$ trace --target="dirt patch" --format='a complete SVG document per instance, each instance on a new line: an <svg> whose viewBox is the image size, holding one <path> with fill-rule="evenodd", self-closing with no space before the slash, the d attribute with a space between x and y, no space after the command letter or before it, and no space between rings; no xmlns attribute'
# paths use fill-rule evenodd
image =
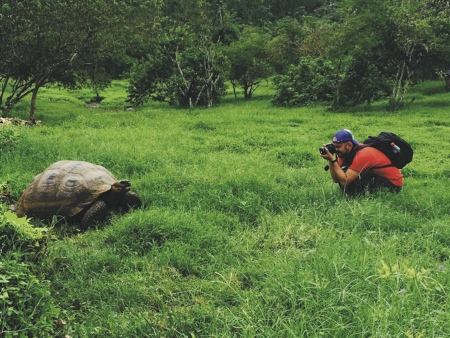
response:
<svg viewBox="0 0 450 338"><path fill-rule="evenodd" d="M42 124L40 120L36 120L34 124L29 121L16 118L0 118L0 126L11 125L19 126L22 125L35 125L42 126Z"/></svg>
<svg viewBox="0 0 450 338"><path fill-rule="evenodd" d="M101 105L100 104L99 102L91 102L86 104L86 108L97 108Z"/></svg>

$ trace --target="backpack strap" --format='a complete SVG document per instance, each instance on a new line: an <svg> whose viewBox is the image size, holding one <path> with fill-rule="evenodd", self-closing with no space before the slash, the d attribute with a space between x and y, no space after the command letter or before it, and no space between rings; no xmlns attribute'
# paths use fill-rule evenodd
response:
<svg viewBox="0 0 450 338"><path fill-rule="evenodd" d="M370 145L362 144L360 144L352 150L349 157L342 167L345 172L352 163L355 157L357 152L362 149L368 147L370 147ZM381 169L391 167L396 167L392 163L385 165L376 167L372 167L368 170Z"/></svg>
<svg viewBox="0 0 450 338"><path fill-rule="evenodd" d="M353 148L346 160L346 161L343 163L342 168L345 172L352 163L355 157L357 152L362 149L368 146L362 144Z"/></svg>
<svg viewBox="0 0 450 338"><path fill-rule="evenodd" d="M362 149L370 146L371 145L361 144L352 149L352 150L349 156L346 161L341 167L345 172L352 163L355 157L357 152ZM377 167L373 167L368 170L381 169L391 167L395 167L391 162L390 164ZM327 171L329 170L329 165L325 166L324 170Z"/></svg>
<svg viewBox="0 0 450 338"><path fill-rule="evenodd" d="M392 165L392 163L390 164L377 167L373 167L369 169L371 170L376 169L381 169L390 167L394 167L396 166Z"/></svg>

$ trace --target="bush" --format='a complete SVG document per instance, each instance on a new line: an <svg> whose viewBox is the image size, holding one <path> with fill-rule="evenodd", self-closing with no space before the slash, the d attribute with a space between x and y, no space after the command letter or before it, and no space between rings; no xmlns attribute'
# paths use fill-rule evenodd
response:
<svg viewBox="0 0 450 338"><path fill-rule="evenodd" d="M36 260L38 256L46 247L47 228L35 228L31 226L26 218L19 218L13 213L4 210L4 206L0 205L0 238L1 242L0 277L0 335L7 337L13 336L28 337L48 337L54 328L53 319L58 316L60 310L55 307L49 291L48 282L38 280L32 272L33 265L30 260Z"/></svg>
<svg viewBox="0 0 450 338"><path fill-rule="evenodd" d="M220 73L216 68L207 73L205 69L205 56L196 48L189 48L177 54L177 64L162 51L155 52L155 55L148 55L147 59L138 64L134 65L131 72L130 85L128 89L128 102L134 105L140 105L145 103L149 99L159 102L166 102L172 105L184 107L206 106L210 103L219 103L226 92L226 86ZM210 95L208 98L208 89Z"/></svg>
<svg viewBox="0 0 450 338"><path fill-rule="evenodd" d="M9 203L12 194L12 190L10 186L5 182L1 182L0 180L0 204L5 203Z"/></svg>
<svg viewBox="0 0 450 338"><path fill-rule="evenodd" d="M366 60L362 57L357 58L347 57L338 67L330 61L319 58L313 59L309 56L300 58L298 66L291 66L287 74L276 77L274 81L277 89L272 101L275 105L290 107L317 102L331 102L334 109L349 106L354 106L364 102L368 103L385 97L389 94L390 86L389 82L377 68L368 60Z"/></svg>
<svg viewBox="0 0 450 338"><path fill-rule="evenodd" d="M34 253L35 257L40 252L45 250L47 238L47 228L36 228L29 224L27 218L19 218L14 214L8 211L5 212L4 206L0 205L2 209L0 216L0 238L1 242L0 247L0 251L3 255L9 251L19 251L25 254Z"/></svg>
<svg viewBox="0 0 450 338"><path fill-rule="evenodd" d="M339 92L340 96L338 102L334 103L337 108L344 106L355 106L365 102L369 104L373 101L379 100L388 97L390 93L392 84L388 80L377 67L375 63L371 60L368 60L363 57L348 57L344 63L344 72L339 82Z"/></svg>
<svg viewBox="0 0 450 338"><path fill-rule="evenodd" d="M308 104L319 101L331 101L333 98L333 92L331 80L331 76L333 72L331 62L323 60L322 58L312 59L310 56L301 58L297 66L291 66L287 74L275 77L274 82L277 90L273 97L272 102L276 105L288 107L297 106L303 104Z"/></svg>
<svg viewBox="0 0 450 338"><path fill-rule="evenodd" d="M31 273L31 265L20 261L20 255L10 252L6 256L0 260L0 281L1 285L0 298L0 335L7 337L17 336L24 337L48 337L54 328L53 320L58 316L59 310L55 306L51 297L47 281L39 281L34 274Z"/></svg>

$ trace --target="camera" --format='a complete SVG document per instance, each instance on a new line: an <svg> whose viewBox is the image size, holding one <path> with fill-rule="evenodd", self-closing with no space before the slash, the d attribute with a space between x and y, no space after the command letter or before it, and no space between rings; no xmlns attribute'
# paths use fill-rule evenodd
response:
<svg viewBox="0 0 450 338"><path fill-rule="evenodd" d="M332 155L336 153L336 149L333 143L329 143L319 149L320 153L320 154L325 155L326 153L326 147Z"/></svg>

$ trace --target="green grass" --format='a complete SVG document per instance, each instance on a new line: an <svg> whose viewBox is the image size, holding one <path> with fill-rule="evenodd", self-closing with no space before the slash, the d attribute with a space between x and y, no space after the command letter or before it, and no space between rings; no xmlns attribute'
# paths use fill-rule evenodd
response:
<svg viewBox="0 0 450 338"><path fill-rule="evenodd" d="M222 104L209 109L187 110L151 103L129 112L123 110L126 85L118 82L101 95L106 98L97 109L84 108L86 99L95 95L86 91L67 92L52 88L40 91L36 116L45 126L19 129L20 137L12 151L2 153L0 166L2 181L9 181L16 202L31 179L52 163L63 159L84 160L105 166L119 178L130 178L133 188L142 198L145 206L128 214L114 215L106 224L83 233L74 226L63 224L52 228L55 238L38 268L40 278L48 280L53 299L61 311L60 318L68 324L55 332L55 336L88 337L204 337L301 337L305 336L444 337L450 334L450 314L448 310L450 275L449 156L450 126L448 115L449 95L442 90L439 82L424 83L411 89L404 109L398 112L385 111L386 101L333 113L320 106L286 109L274 107L270 102L271 86L264 84L250 101L228 95ZM405 184L401 194L377 194L354 198L344 197L323 168L326 163L318 154L318 148L342 128L350 128L359 141L383 131L392 131L409 141L415 150L414 161L403 169ZM24 101L11 114L27 118L27 105Z"/></svg>

